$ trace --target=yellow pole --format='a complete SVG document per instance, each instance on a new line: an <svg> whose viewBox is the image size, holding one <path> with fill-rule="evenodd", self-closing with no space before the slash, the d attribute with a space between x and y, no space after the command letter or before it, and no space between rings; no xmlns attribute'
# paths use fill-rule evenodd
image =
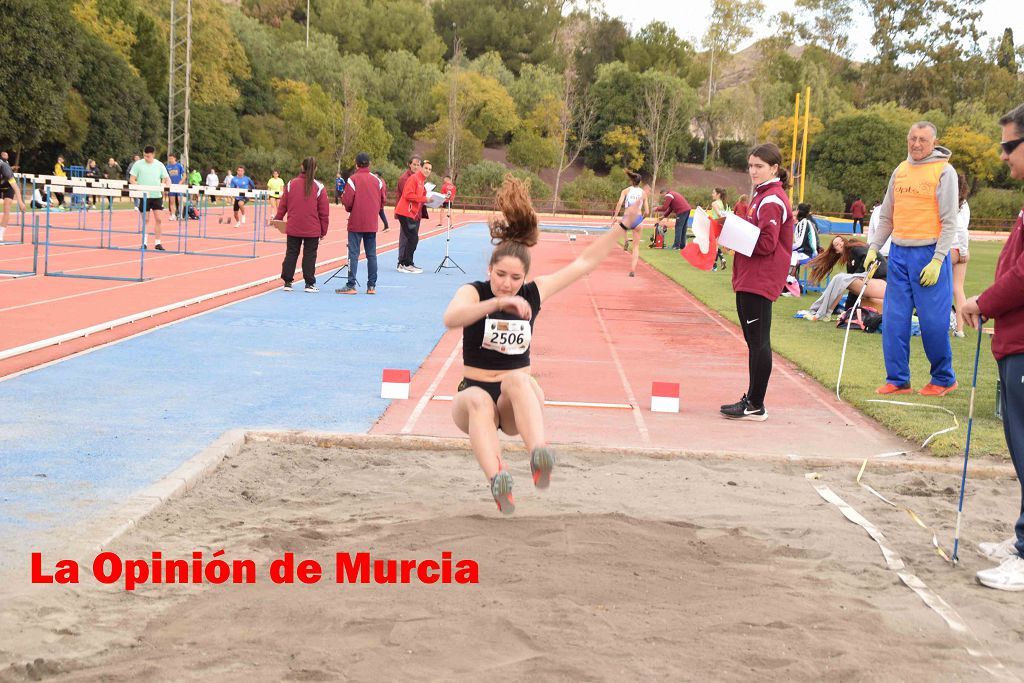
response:
<svg viewBox="0 0 1024 683"><path fill-rule="evenodd" d="M799 200L802 204L804 198L805 183L807 174L806 166L807 158L809 119L809 110L811 87L806 87L804 123L802 147L800 187Z"/></svg>
<svg viewBox="0 0 1024 683"><path fill-rule="evenodd" d="M798 91L795 97L795 105L793 121L793 131L791 156L790 175L791 180L795 185L796 162L797 144L799 124L800 93ZM792 205L794 188L792 184L789 190L789 200Z"/></svg>

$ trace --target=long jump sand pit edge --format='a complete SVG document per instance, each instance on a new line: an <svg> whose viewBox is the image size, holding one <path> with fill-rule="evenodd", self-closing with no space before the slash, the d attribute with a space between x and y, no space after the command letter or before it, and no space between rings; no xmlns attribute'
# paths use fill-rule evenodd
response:
<svg viewBox="0 0 1024 683"><path fill-rule="evenodd" d="M1003 537L1014 506L1015 482L1001 475L972 482L961 567L953 569L932 551L928 537L903 512L889 508L855 484L850 467L816 468L827 484L884 531L913 572L959 611L971 629L970 639L954 633L887 569L876 544L819 497L805 479L808 462L564 447L550 491L534 491L524 452L512 450L506 459L516 481L517 513L500 517L465 441L256 431L221 440L219 454L177 477L183 483L104 546L121 559L190 558L199 550L207 563L223 548L223 560L252 560L256 570L253 584L168 585L145 582L128 592L123 581L101 586L84 565L78 586L40 585L6 602L0 628L0 680L24 680L62 673L70 680L179 680L213 675L231 680L384 680L391 679L472 680L495 674L551 680L737 680L751 677L927 680L988 676L993 658L971 655L967 647L995 654L1008 676L1024 674L1024 630L1019 621L1019 596L984 589L973 583L973 572L987 564L972 551L975 541ZM872 485L914 507L946 539L950 538L958 476L954 473L889 468L870 473ZM474 562L478 583L424 583L413 570L409 583L383 583L383 573L362 584L335 567L341 554L354 559L361 552L376 560ZM268 566L286 553L321 564L323 577L312 585L273 583Z"/></svg>

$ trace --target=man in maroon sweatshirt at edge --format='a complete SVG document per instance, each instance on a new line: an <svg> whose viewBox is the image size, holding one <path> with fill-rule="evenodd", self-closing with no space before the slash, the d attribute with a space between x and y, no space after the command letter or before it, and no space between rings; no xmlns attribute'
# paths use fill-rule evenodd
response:
<svg viewBox="0 0 1024 683"><path fill-rule="evenodd" d="M1024 211L1021 211L998 260L993 284L980 295L969 299L963 309L965 319L971 327L979 327L980 317L996 320L991 348L998 365L1003 426L1008 449L1021 487L1021 505L1013 536L1003 541L978 543L978 550L991 560L1000 562L999 566L977 572L976 579L981 584L994 589L1009 591L1024 591L1024 473ZM1001 118L998 123L1002 126L1001 158L1009 167L1011 178L1024 181L1024 103Z"/></svg>

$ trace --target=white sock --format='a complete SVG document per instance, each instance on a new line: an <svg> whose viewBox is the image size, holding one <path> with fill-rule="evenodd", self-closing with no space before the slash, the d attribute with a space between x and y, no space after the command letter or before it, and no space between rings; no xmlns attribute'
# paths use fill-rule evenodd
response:
<svg viewBox="0 0 1024 683"><path fill-rule="evenodd" d="M161 244L161 240L160 239L156 239L154 244L156 245L160 245Z"/></svg>

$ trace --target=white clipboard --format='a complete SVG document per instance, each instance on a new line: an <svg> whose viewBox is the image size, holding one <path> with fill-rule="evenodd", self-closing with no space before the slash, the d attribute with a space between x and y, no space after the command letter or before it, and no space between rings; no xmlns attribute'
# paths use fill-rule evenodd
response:
<svg viewBox="0 0 1024 683"><path fill-rule="evenodd" d="M440 208L446 199L445 195L436 192L428 191L427 195L428 197L426 204L427 207L432 208Z"/></svg>
<svg viewBox="0 0 1024 683"><path fill-rule="evenodd" d="M725 219L722 231L719 240L719 244L749 257L753 252L761 233L759 228L755 225L731 212Z"/></svg>

